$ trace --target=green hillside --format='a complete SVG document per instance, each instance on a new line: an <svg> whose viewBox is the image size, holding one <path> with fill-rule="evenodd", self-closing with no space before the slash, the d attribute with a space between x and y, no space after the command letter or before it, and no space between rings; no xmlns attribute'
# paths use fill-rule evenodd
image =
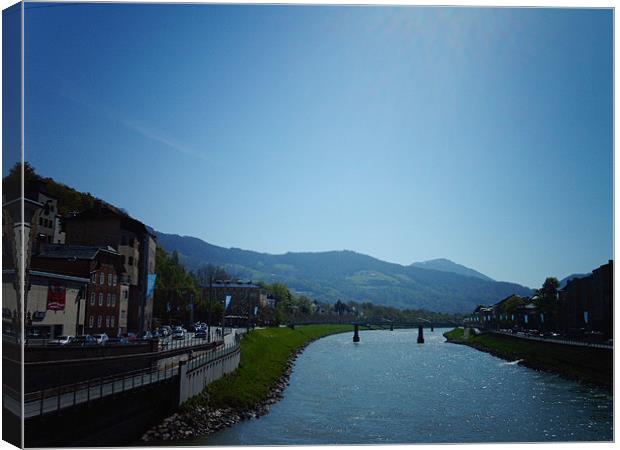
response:
<svg viewBox="0 0 620 450"><path fill-rule="evenodd" d="M323 301L334 302L339 299L346 301L369 302L403 308L418 308L453 313L469 312L479 304L493 303L511 294L531 295L532 290L514 283L498 282L488 279L439 270L390 263L365 255L350 251L336 251L313 253L287 253L280 256L232 248L228 249L210 244L194 237L185 237L157 232L158 242L167 251L175 250L179 253L181 261L192 270L208 263L222 266L240 278L257 281L274 282L283 282L296 292Z"/></svg>

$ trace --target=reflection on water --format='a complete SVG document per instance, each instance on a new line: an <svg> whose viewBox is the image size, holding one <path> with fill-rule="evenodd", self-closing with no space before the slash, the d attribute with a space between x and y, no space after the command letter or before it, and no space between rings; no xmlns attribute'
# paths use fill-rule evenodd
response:
<svg viewBox="0 0 620 450"><path fill-rule="evenodd" d="M318 341L309 346L298 360L283 400L273 406L269 414L257 420L247 421L213 435L192 441L189 445L271 445L472 442L596 441L612 439L612 397L607 392L513 364L464 346L445 343L442 334L445 330L425 333L426 344L416 345L417 330L362 332L360 344L352 343L352 334L335 335Z"/></svg>

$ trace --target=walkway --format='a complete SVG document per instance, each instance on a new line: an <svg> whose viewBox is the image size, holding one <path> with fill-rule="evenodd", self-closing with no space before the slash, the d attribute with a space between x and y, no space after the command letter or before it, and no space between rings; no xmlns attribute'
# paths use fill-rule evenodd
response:
<svg viewBox="0 0 620 450"><path fill-rule="evenodd" d="M212 350L203 350L192 353L159 360L154 367L72 384L25 394L23 418L29 418L56 411L135 389L173 379L178 375L180 362L190 359L201 365L219 358L236 344L235 334L244 334L245 329L234 330L224 336L224 345ZM20 416L20 404L19 393L11 393L4 385L3 390L3 406L15 415Z"/></svg>

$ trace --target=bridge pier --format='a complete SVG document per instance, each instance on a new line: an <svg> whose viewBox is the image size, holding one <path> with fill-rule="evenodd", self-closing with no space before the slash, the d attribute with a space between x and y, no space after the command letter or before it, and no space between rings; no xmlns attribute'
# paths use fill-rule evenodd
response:
<svg viewBox="0 0 620 450"><path fill-rule="evenodd" d="M424 342L423 330L423 326L419 324L418 329L418 334L417 343L419 344L423 344Z"/></svg>
<svg viewBox="0 0 620 450"><path fill-rule="evenodd" d="M354 325L354 329L353 342L358 342L360 341L359 332L359 325L355 324L357 325Z"/></svg>
<svg viewBox="0 0 620 450"><path fill-rule="evenodd" d="M394 326L392 323L390 326L390 331L393 331L394 330Z"/></svg>
<svg viewBox="0 0 620 450"><path fill-rule="evenodd" d="M431 328L430 326L431 332L434 332L434 327L432 323L431 324Z"/></svg>

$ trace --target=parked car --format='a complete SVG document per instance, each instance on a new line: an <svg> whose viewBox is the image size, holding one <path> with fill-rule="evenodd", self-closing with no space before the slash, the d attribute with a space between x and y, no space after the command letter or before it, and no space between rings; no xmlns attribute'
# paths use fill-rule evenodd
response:
<svg viewBox="0 0 620 450"><path fill-rule="evenodd" d="M136 340L137 338L136 334L134 333L126 333L119 336L126 339L130 342L132 342Z"/></svg>
<svg viewBox="0 0 620 450"><path fill-rule="evenodd" d="M584 335L585 339L590 342L603 342L605 339L605 334L599 331L587 331Z"/></svg>
<svg viewBox="0 0 620 450"><path fill-rule="evenodd" d="M205 329L200 328L195 332L194 337L197 339L205 339L207 338L207 334Z"/></svg>
<svg viewBox="0 0 620 450"><path fill-rule="evenodd" d="M97 343L94 337L90 335L79 335L81 336L76 336L73 340L69 345L74 346L93 346L97 345Z"/></svg>
<svg viewBox="0 0 620 450"><path fill-rule="evenodd" d="M48 342L48 345L65 345L69 344L74 340L74 336L69 335L67 336L58 336L54 339Z"/></svg>
<svg viewBox="0 0 620 450"><path fill-rule="evenodd" d="M118 337L116 338L109 338L105 343L105 345L125 345L129 344L129 342L126 338L122 337Z"/></svg>
<svg viewBox="0 0 620 450"><path fill-rule="evenodd" d="M160 327L160 332L162 335L162 337L166 337L171 335L172 333L172 328L169 326L165 325L165 326Z"/></svg>
<svg viewBox="0 0 620 450"><path fill-rule="evenodd" d="M49 333L44 333L40 330L36 328L35 328L31 330L26 334L26 340L27 342L32 341L34 342L39 341L40 344L42 344L44 339L46 339L49 337Z"/></svg>
<svg viewBox="0 0 620 450"><path fill-rule="evenodd" d="M109 338L106 333L102 333L98 334L93 334L92 336L96 341L97 344L101 345L105 344L105 343Z"/></svg>
<svg viewBox="0 0 620 450"><path fill-rule="evenodd" d="M177 340L185 339L185 331L183 328L179 327L178 327L174 329L172 333L172 339L179 339Z"/></svg>
<svg viewBox="0 0 620 450"><path fill-rule="evenodd" d="M144 331L137 334L137 339L148 340L148 339L152 339L153 337L152 333L149 331Z"/></svg>

